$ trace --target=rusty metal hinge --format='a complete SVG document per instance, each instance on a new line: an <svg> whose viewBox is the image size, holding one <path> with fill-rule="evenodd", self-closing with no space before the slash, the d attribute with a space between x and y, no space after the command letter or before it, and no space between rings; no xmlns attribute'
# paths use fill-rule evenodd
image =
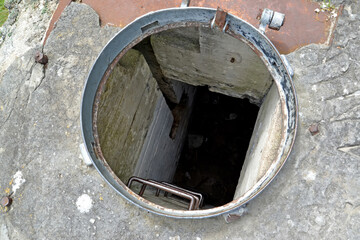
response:
<svg viewBox="0 0 360 240"><path fill-rule="evenodd" d="M276 30L278 31L283 26L285 19L285 14L281 13L265 8L262 13L260 21L259 29L264 35L265 33L266 26L269 26L270 29Z"/></svg>
<svg viewBox="0 0 360 240"><path fill-rule="evenodd" d="M181 7L180 5L181 8L188 7L190 3L190 0L182 0Z"/></svg>
<svg viewBox="0 0 360 240"><path fill-rule="evenodd" d="M229 23L227 19L227 12L222 9L219 7L218 7L215 15L212 21L211 22L211 28L214 29L215 27L216 26L224 32L226 32L229 28Z"/></svg>
<svg viewBox="0 0 360 240"><path fill-rule="evenodd" d="M225 219L226 223L230 223L237 220L242 216L247 213L247 211L246 204L230 212L223 215L224 219Z"/></svg>

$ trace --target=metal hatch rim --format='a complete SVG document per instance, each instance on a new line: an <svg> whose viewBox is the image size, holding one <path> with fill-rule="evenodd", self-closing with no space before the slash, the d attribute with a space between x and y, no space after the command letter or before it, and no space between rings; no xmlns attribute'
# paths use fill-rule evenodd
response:
<svg viewBox="0 0 360 240"><path fill-rule="evenodd" d="M156 21L160 24L150 30L154 31L162 27L168 26L172 23L183 23L196 21L200 24L209 24L216 13L216 9L197 7L190 7L186 8L175 8L165 9L149 13L138 18L117 33L102 50L89 72L88 77L83 90L80 117L82 137L91 160L98 171L104 179L116 192L129 201L139 207L157 214L177 218L203 218L215 216L231 212L239 208L255 197L258 194L270 183L280 170L290 153L295 139L298 115L296 93L290 76L279 53L269 39L250 24L243 20L230 14L226 15L229 22L229 31L233 31L251 42L255 48L265 54L263 50L267 47L267 51L276 54L271 56L282 73L285 81L289 86L291 96L282 95L291 99L293 108L292 110L293 123L291 128L286 137L287 141L285 154L281 157L281 161L270 171L270 175L262 177L258 182L263 181L262 183L252 188L241 197L225 205L206 210L188 211L169 209L152 203L140 197L136 197L132 191L126 187L114 173L109 172L105 163L99 160L96 156L92 145L94 138L91 131L86 123L87 120L85 115L89 116L89 108L92 111L93 104L95 100L95 94L90 106L88 101L89 89L98 91L100 80L94 85L92 73L97 70L97 64L107 65L108 66L115 60L118 55L108 58L104 57L110 45L121 36L131 31L136 37L129 42L123 44L124 46L117 52L120 53L135 39L147 34L144 32L135 31ZM281 81L273 76L278 71L270 68L274 68L268 57L259 56L264 62L273 77L278 89L279 95L281 92ZM250 39L246 34L256 35L261 37L260 42L266 46L254 45L254 39ZM247 30L248 32L241 34L235 28L240 26L240 30ZM175 19L168 17L172 15L176 16L177 21L172 21ZM90 118L92 123L92 114ZM287 105L283 102L282 105ZM200 15L193 14L200 13Z"/></svg>

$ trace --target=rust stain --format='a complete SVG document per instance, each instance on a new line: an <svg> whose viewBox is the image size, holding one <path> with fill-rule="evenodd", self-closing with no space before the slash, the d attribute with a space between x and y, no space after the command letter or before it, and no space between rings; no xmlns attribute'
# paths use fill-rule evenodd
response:
<svg viewBox="0 0 360 240"><path fill-rule="evenodd" d="M56 23L59 19L63 11L72 1L73 0L60 0L58 6L53 15L46 33L43 44L44 46L51 32L54 28Z"/></svg>
<svg viewBox="0 0 360 240"><path fill-rule="evenodd" d="M123 27L130 23L138 17L150 12L168 8L180 7L181 3L181 0L138 0L134 1L124 0L101 0L103 1L95 0L83 0L82 2L92 7L99 15L101 20L101 24L104 25L108 24L115 26Z"/></svg>
<svg viewBox="0 0 360 240"><path fill-rule="evenodd" d="M330 30L329 37L329 43L327 44L332 45L333 39L334 39L334 35L333 32L337 25L339 17L343 14L344 6L345 5L340 5L337 11L337 15L336 20L334 23L334 25L330 28L329 32Z"/></svg>
<svg viewBox="0 0 360 240"><path fill-rule="evenodd" d="M226 23L227 12L222 9L219 7L218 6L217 11L215 17L215 24L221 29L223 29Z"/></svg>
<svg viewBox="0 0 360 240"><path fill-rule="evenodd" d="M314 9L319 8L319 4L317 3L306 0L254 0L250 1L244 0L191 0L191 6L196 6L216 8L218 5L229 13L237 16L256 27L259 25L259 20L257 19L260 9L268 8L275 11L280 12L285 14L285 22L283 27L278 31L267 29L266 34L267 36L282 54L287 54L303 46L313 43L326 43L329 37L331 22L329 17L326 12L315 13Z"/></svg>
<svg viewBox="0 0 360 240"><path fill-rule="evenodd" d="M287 54L303 46L313 43L326 44L331 37L331 30L332 20L327 12L323 12L315 13L315 9L320 7L318 3L307 0L254 0L250 1L244 0L190 0L190 7L208 7L217 9L219 7L229 13L237 16L256 27L260 24L258 17L260 9L268 8L285 14L285 22L283 27L278 31L267 29L266 34L268 37L282 54ZM99 14L102 26L109 25L123 27L144 14L161 9L179 7L181 4L181 0L139 0L135 1L121 0L83 0L82 2L89 5ZM55 12L47 33L46 38L52 30L62 11L72 0L60 0L58 8Z"/></svg>

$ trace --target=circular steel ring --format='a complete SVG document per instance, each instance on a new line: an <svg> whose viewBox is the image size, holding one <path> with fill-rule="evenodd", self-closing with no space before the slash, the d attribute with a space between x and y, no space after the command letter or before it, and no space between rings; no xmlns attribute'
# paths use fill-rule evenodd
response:
<svg viewBox="0 0 360 240"><path fill-rule="evenodd" d="M260 57L268 69L277 87L280 98L282 109L284 130L282 134L281 145L281 150L264 176L249 190L240 197L222 206L204 210L186 211L165 208L148 201L131 191L115 174L107 164L96 144L97 133L93 126L96 122L96 112L99 90L104 84L114 66L127 51L146 37L153 34L166 30L179 27L196 26L210 27L212 21L216 13L216 9L188 7L190 8L181 8L165 9L147 14L137 19L121 30L102 50L89 73L83 92L80 117L83 139L89 155L94 165L100 174L110 186L124 198L142 208L160 215L178 218L204 218L223 214L235 211L252 199L266 187L278 173L289 155L295 139L298 115L296 94L291 77L279 53L267 37L254 27L246 22L235 16L228 14L226 19L229 27L226 33L248 44Z"/></svg>

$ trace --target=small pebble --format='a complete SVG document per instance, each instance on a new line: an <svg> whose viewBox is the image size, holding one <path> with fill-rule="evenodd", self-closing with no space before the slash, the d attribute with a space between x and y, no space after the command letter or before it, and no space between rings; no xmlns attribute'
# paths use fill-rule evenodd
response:
<svg viewBox="0 0 360 240"><path fill-rule="evenodd" d="M312 124L309 128L309 130L312 136L313 136L319 133L319 128L318 124Z"/></svg>
<svg viewBox="0 0 360 240"><path fill-rule="evenodd" d="M3 197L0 202L0 203L3 207L7 207L11 205L12 201L12 199L11 198L6 196L7 197Z"/></svg>

